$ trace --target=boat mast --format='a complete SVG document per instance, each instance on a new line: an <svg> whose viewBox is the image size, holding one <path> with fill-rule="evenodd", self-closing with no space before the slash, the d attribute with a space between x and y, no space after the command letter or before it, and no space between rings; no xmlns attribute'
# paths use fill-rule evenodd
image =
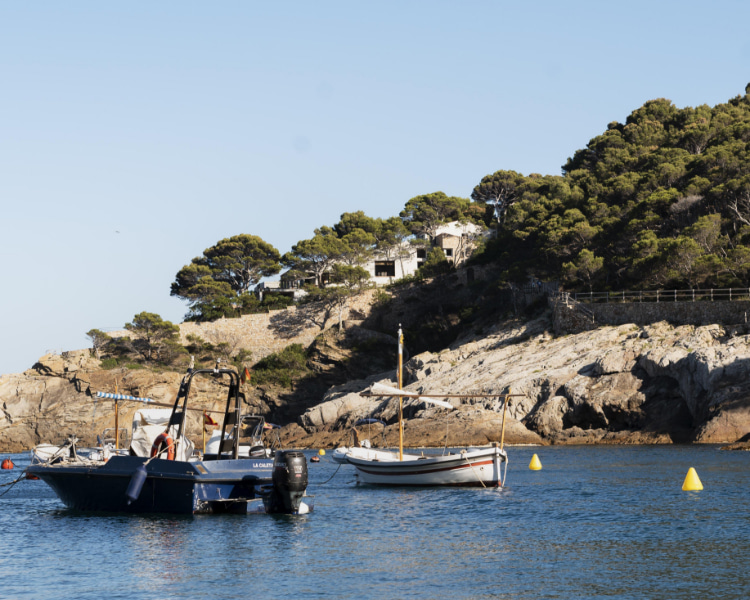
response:
<svg viewBox="0 0 750 600"><path fill-rule="evenodd" d="M509 399L511 395L511 390L512 389L508 388L508 392L505 396L504 401L504 405L502 422L501 435L500 448L502 451L504 444L505 422L508 404Z"/></svg>
<svg viewBox="0 0 750 600"><path fill-rule="evenodd" d="M119 448L119 408L117 399L114 401L115 417L115 449L118 450Z"/></svg>
<svg viewBox="0 0 750 600"><path fill-rule="evenodd" d="M398 379L398 388L399 390L403 389L403 379L402 375L403 359L403 335L400 323L399 325L398 334L398 369L397 373ZM399 396L399 461L403 461L403 416L402 412L403 396Z"/></svg>
<svg viewBox="0 0 750 600"><path fill-rule="evenodd" d="M118 401L116 398L114 402L115 414L115 449L118 450L119 448L119 410ZM115 395L118 395L118 387L117 378L115 378Z"/></svg>

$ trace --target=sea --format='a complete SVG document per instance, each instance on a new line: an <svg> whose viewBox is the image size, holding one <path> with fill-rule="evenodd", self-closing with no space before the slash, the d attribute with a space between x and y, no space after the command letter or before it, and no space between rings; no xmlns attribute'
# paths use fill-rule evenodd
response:
<svg viewBox="0 0 750 600"><path fill-rule="evenodd" d="M89 514L67 510L43 481L23 480L0 489L0 598L7 599L358 599L561 599L604 598L633 599L743 599L750 596L750 452L723 451L716 446L655 446L511 447L505 488L379 488L359 484L352 466L334 464L327 455L309 466L309 494L314 496L314 511L304 516L240 515L178 517L166 515ZM0 472L0 485L15 480L29 461L26 454L14 454L15 470ZM702 491L682 491L682 484L691 466L704 486ZM542 470L528 469L534 453L540 458Z"/></svg>

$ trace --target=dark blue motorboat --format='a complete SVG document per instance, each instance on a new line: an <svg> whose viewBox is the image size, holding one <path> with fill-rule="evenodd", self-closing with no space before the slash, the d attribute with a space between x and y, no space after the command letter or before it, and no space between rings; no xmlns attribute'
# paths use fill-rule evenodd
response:
<svg viewBox="0 0 750 600"><path fill-rule="evenodd" d="M311 504L305 494L308 480L306 458L302 452L277 450L257 456L240 456L240 436L243 423L239 376L233 369L191 369L183 379L165 431L156 440L149 457L116 454L105 460L78 457L74 449L59 459L30 465L26 472L45 481L69 508L87 511L194 514L201 513L237 513L260 512L297 514L309 512ZM218 451L204 456L194 453L190 442L185 436L185 419L188 409L188 398L192 379L200 374L229 379L229 389Z"/></svg>

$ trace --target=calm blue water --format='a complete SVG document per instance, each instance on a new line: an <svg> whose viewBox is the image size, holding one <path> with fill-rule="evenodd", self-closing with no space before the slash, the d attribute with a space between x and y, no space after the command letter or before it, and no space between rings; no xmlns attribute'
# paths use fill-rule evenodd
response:
<svg viewBox="0 0 750 600"><path fill-rule="evenodd" d="M750 453L720 451L715 447L511 447L506 489L385 489L356 486L352 468L343 465L331 482L321 485L338 467L327 458L310 466L310 493L315 495L315 512L305 516L200 516L191 518L89 515L67 511L42 481L22 481L0 499L0 598L88 599L215 598L227 599L380 598L546 598L567 599L592 598L747 598L750 594ZM705 489L700 492L682 492L681 485L690 466L695 467ZM28 461L25 455L13 455L17 470L0 472L0 484L14 479ZM527 469L533 452L538 454L544 469L536 472Z"/></svg>

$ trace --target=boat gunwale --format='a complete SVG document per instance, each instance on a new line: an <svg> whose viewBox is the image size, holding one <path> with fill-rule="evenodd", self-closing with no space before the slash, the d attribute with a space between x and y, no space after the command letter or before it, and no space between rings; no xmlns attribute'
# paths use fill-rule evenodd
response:
<svg viewBox="0 0 750 600"><path fill-rule="evenodd" d="M252 482L272 481L273 461L268 459L255 459L240 458L226 461L168 461L160 458L152 462L157 468L147 468L147 479L191 481L199 483L237 483L239 475L245 474L239 481ZM113 478L130 478L133 473L132 467L133 463L144 464L147 460L139 457L114 457L101 465L60 463L28 465L28 472L43 479L47 476L57 477L63 475L69 476ZM213 471L205 464L219 462L230 468ZM190 467L189 471L170 470L166 471L159 468L164 466ZM112 462L118 463L118 459L126 458L125 464L110 466ZM257 465L260 460L268 461L271 463L261 466ZM269 473L255 474L250 472L260 470ZM252 467L246 464L249 460L255 463ZM205 469L206 473L200 472L199 466Z"/></svg>
<svg viewBox="0 0 750 600"><path fill-rule="evenodd" d="M396 457L394 460L382 460L361 458L353 456L347 453L345 456L347 462L354 465L358 463L369 464L378 463L392 465L396 462L405 466L420 466L456 461L464 462L467 460L489 456L493 457L498 456L501 458L501 462L507 462L507 454L504 450L494 447L482 448L473 451L462 451L445 455L403 455L405 459L408 456L408 460L398 460L398 454L394 452L390 453Z"/></svg>

